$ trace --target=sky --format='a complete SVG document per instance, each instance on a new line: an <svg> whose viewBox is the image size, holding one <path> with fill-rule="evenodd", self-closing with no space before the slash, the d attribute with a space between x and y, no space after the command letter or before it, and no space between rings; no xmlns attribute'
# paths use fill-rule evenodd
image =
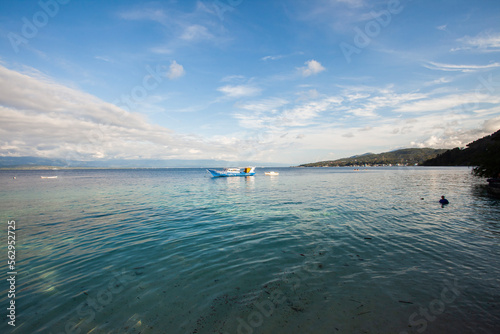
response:
<svg viewBox="0 0 500 334"><path fill-rule="evenodd" d="M203 159L294 164L337 159L369 152L377 153L408 147L457 148L500 129L500 2L496 0L247 0L149 1L6 0L0 3L0 156L29 156L75 160L128 159Z"/></svg>

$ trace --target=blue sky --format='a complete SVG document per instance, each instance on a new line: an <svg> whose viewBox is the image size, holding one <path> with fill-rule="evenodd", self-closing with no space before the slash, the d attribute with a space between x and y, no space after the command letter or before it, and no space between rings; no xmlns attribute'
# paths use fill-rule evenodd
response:
<svg viewBox="0 0 500 334"><path fill-rule="evenodd" d="M32 156L75 159L215 159L295 164L340 158L367 152L380 152L408 147L453 148L492 133L500 127L500 1L362 0L328 0L306 1L290 0L106 1L42 0L38 1L1 1L0 9L0 156Z"/></svg>

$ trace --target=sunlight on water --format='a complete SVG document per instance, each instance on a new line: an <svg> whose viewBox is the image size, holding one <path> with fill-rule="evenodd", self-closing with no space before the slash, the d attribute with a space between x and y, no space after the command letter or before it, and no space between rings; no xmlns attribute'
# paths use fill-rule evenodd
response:
<svg viewBox="0 0 500 334"><path fill-rule="evenodd" d="M282 168L276 177L265 176L263 168L253 177L211 179L202 169L125 170L59 170L57 179L41 179L37 171L0 171L0 212L3 222L13 218L17 224L17 283L16 304L19 320L13 331L2 322L0 332L25 333L370 333L496 333L500 330L500 201L488 195L483 180L472 177L467 168L373 168L357 171L347 168ZM444 194L451 203L443 207L436 201ZM3 306L7 303L7 288L5 284L0 299ZM3 282L8 270L4 264Z"/></svg>

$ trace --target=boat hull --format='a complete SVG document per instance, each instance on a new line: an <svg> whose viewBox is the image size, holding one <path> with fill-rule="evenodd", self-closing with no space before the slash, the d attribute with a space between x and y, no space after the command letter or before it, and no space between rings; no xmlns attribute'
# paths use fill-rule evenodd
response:
<svg viewBox="0 0 500 334"><path fill-rule="evenodd" d="M219 171L211 169L207 169L208 172L214 177L230 177L247 176L251 176L255 175L255 172L246 173L242 172L238 172L238 173L231 172Z"/></svg>

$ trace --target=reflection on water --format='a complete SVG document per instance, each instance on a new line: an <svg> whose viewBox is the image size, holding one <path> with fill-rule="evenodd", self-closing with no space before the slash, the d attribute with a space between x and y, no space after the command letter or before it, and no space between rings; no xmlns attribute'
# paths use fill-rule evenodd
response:
<svg viewBox="0 0 500 334"><path fill-rule="evenodd" d="M16 261L18 265L16 304L19 316L15 328L0 323L2 333L57 333L66 332L97 333L320 333L340 332L349 333L496 333L500 329L499 292L500 263L499 233L500 201L486 194L482 180L472 177L466 168L370 168L358 171L346 168L273 168L281 174L276 177L265 176L263 168L253 177L208 178L203 169L53 171L59 179L41 180L36 171L9 172L0 171L0 210L3 220L15 219L18 224ZM451 203L443 208L438 201L444 194ZM0 303L7 304L7 292L5 284Z"/></svg>

